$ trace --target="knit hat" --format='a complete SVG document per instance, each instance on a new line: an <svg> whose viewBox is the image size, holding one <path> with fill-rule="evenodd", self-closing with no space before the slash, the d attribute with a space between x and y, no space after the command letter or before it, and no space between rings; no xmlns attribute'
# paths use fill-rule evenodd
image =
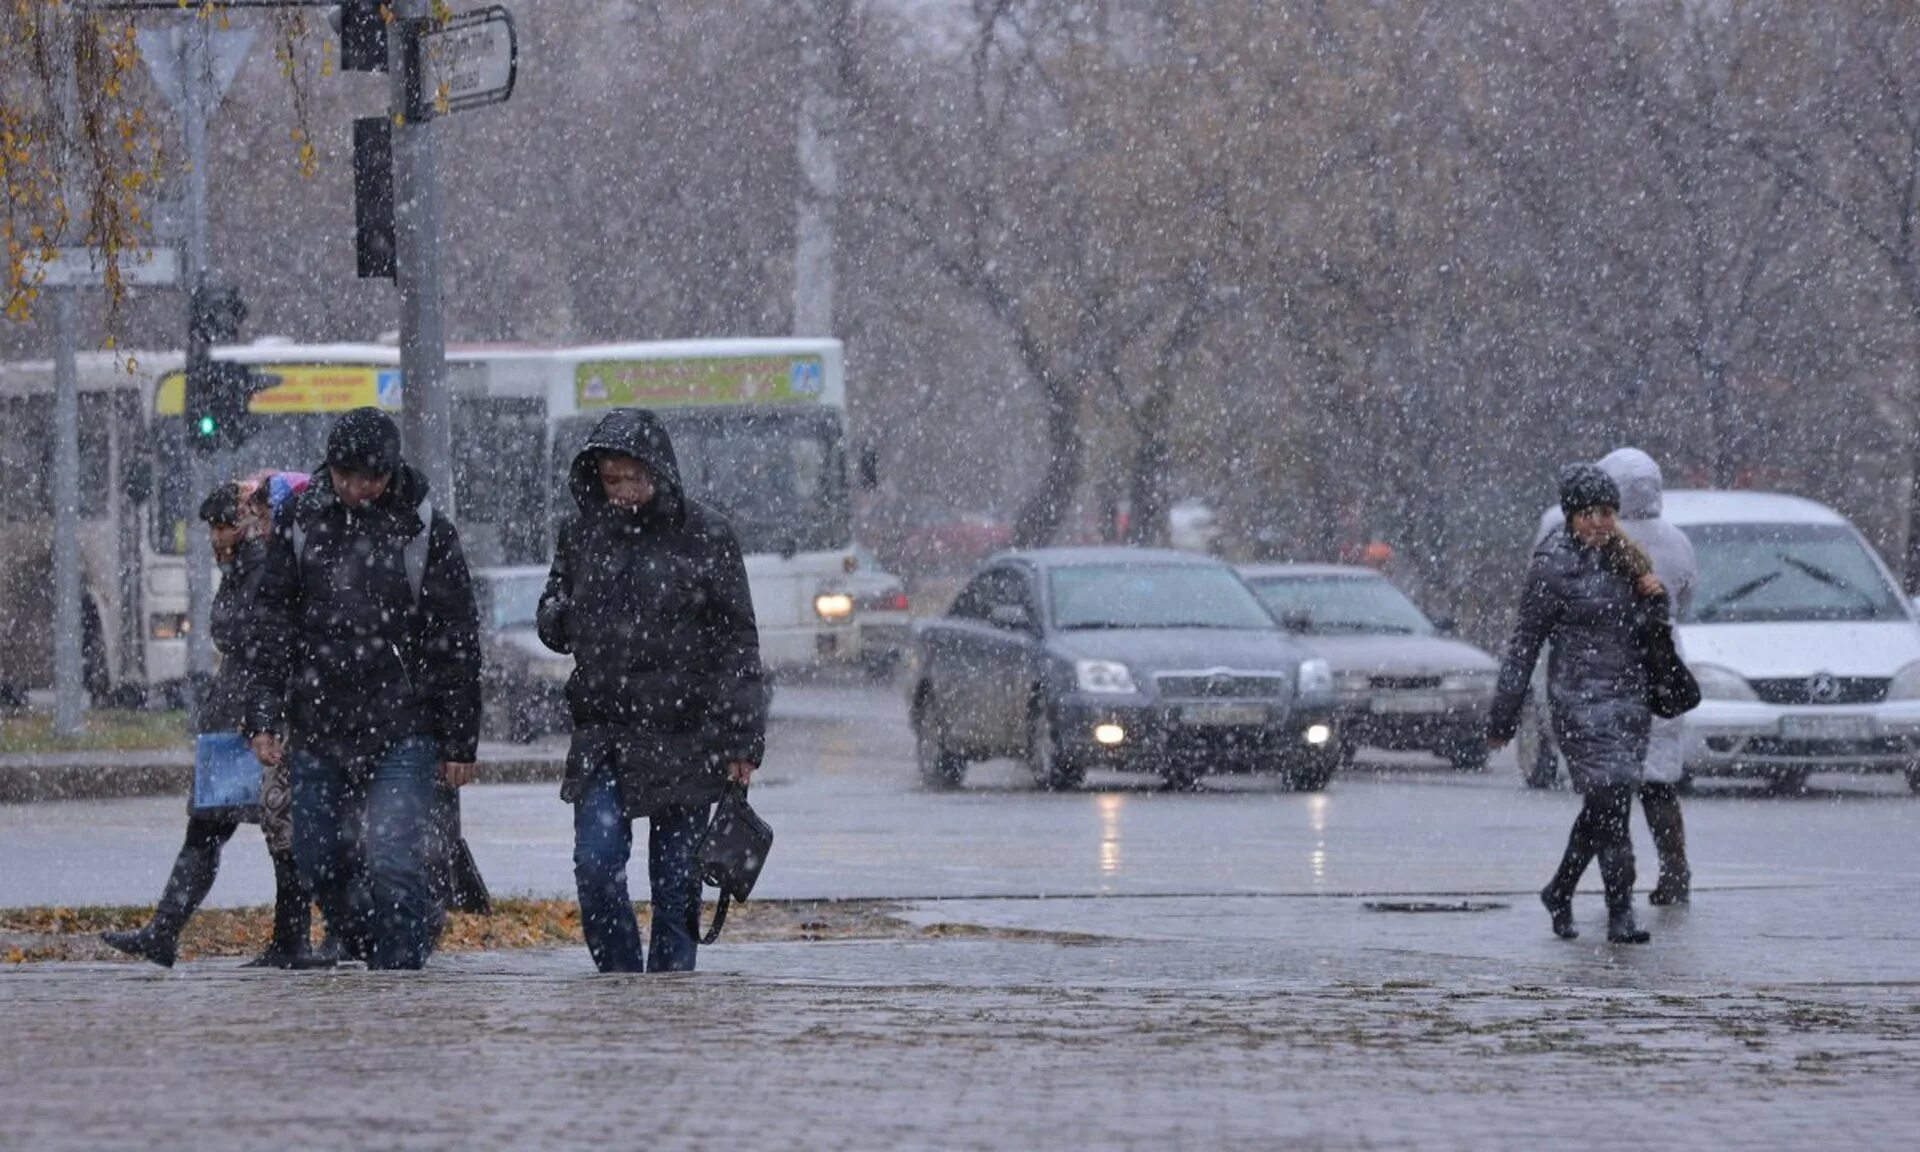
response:
<svg viewBox="0 0 1920 1152"><path fill-rule="evenodd" d="M1606 472L1591 464L1574 464L1561 471L1559 482L1559 500L1562 511L1570 519L1575 513L1600 506L1618 511L1621 500L1618 486Z"/></svg>
<svg viewBox="0 0 1920 1152"><path fill-rule="evenodd" d="M211 526L221 525L232 526L239 524L240 500L239 485L235 482L225 482L212 489L204 499L198 509L198 518Z"/></svg>
<svg viewBox="0 0 1920 1152"><path fill-rule="evenodd" d="M399 429L386 413L374 407L362 407L350 411L341 416L330 431L327 444L326 463L329 467L370 475L391 475L401 464L401 442Z"/></svg>

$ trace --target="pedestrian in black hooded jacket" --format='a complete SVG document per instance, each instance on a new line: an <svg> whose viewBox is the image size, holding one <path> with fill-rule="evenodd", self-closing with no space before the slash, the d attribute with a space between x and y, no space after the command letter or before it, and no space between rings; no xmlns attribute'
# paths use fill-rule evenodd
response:
<svg viewBox="0 0 1920 1152"><path fill-rule="evenodd" d="M477 612L467 566L452 521L431 506L427 481L401 460L398 429L384 412L365 407L343 415L330 432L326 461L271 539L259 598L261 642L254 649L251 704L246 730L263 762L292 756L294 851L300 870L349 953L380 969L422 967L438 937L443 912L428 867L447 854L432 830L440 784L456 788L472 779L480 716L480 665ZM409 570L408 548L422 542L417 573Z"/></svg>
<svg viewBox="0 0 1920 1152"><path fill-rule="evenodd" d="M1567 523L1544 538L1535 551L1515 630L1507 647L1489 720L1488 743L1499 748L1515 735L1540 647L1551 641L1548 680L1549 710L1556 738L1584 800L1558 871L1541 895L1557 936L1575 938L1571 908L1573 893L1588 863L1598 855L1608 905L1610 941L1643 944L1650 936L1636 925L1633 909L1634 860L1628 822L1647 749L1652 717L1640 637L1649 612L1665 613L1665 590L1651 574L1651 561L1616 526L1621 494L1611 476L1592 465L1576 465L1562 472L1559 498Z"/></svg>
<svg viewBox="0 0 1920 1152"><path fill-rule="evenodd" d="M756 626L741 547L724 515L686 495L670 438L653 412L620 408L602 418L571 465L570 488L579 510L559 527L552 570L538 609L539 636L548 647L576 658L566 692L574 730L561 797L575 805L575 871L585 937L601 971L674 971L694 968L699 888L693 872L694 843L729 779L745 785L763 755L767 700ZM648 818L652 938L644 955L626 881L633 818Z"/></svg>

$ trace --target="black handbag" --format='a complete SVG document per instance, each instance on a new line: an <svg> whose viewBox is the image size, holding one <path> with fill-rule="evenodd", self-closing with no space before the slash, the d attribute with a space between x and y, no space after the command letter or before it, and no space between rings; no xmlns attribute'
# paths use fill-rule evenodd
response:
<svg viewBox="0 0 1920 1152"><path fill-rule="evenodd" d="M1669 719L1680 716L1699 706L1702 696L1697 681L1678 653L1674 640L1672 627L1664 612L1648 612L1638 631L1647 678L1647 703L1654 716Z"/></svg>
<svg viewBox="0 0 1920 1152"><path fill-rule="evenodd" d="M754 887L774 840L771 828L748 804L746 786L730 782L712 815L695 853L696 896L688 913L691 932L705 944L713 944L722 931L731 900L745 901ZM699 930L700 901L698 892L708 885L720 890L714 917L704 937Z"/></svg>

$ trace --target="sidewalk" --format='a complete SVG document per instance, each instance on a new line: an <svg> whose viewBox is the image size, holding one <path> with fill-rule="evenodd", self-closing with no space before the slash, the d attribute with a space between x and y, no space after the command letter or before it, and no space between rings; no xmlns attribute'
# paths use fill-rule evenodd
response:
<svg viewBox="0 0 1920 1152"><path fill-rule="evenodd" d="M184 794L189 790L192 774L192 750L184 748L132 751L96 751L8 755L0 756L0 803L11 804L66 800ZM564 738L531 745L481 743L479 750L479 781L483 783L524 783L560 780L564 770L566 747Z"/></svg>

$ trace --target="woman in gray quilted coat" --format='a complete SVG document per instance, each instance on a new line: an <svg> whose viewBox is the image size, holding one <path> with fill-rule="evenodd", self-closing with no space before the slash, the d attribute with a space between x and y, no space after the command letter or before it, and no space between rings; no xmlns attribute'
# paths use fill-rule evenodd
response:
<svg viewBox="0 0 1920 1152"><path fill-rule="evenodd" d="M1647 702L1647 676L1637 636L1646 613L1666 610L1665 594L1645 553L1618 529L1619 488L1607 473L1591 465L1575 465L1562 472L1559 497L1567 526L1548 535L1535 550L1516 628L1506 650L1488 729L1489 744L1502 747L1516 732L1533 668L1543 645L1551 644L1548 674L1549 711L1556 739L1584 799L1559 870L1541 894L1557 936L1573 939L1572 896L1588 862L1598 857L1607 899L1609 941L1644 944L1651 936L1637 925L1633 911L1634 860L1627 822L1647 751L1652 715Z"/></svg>

